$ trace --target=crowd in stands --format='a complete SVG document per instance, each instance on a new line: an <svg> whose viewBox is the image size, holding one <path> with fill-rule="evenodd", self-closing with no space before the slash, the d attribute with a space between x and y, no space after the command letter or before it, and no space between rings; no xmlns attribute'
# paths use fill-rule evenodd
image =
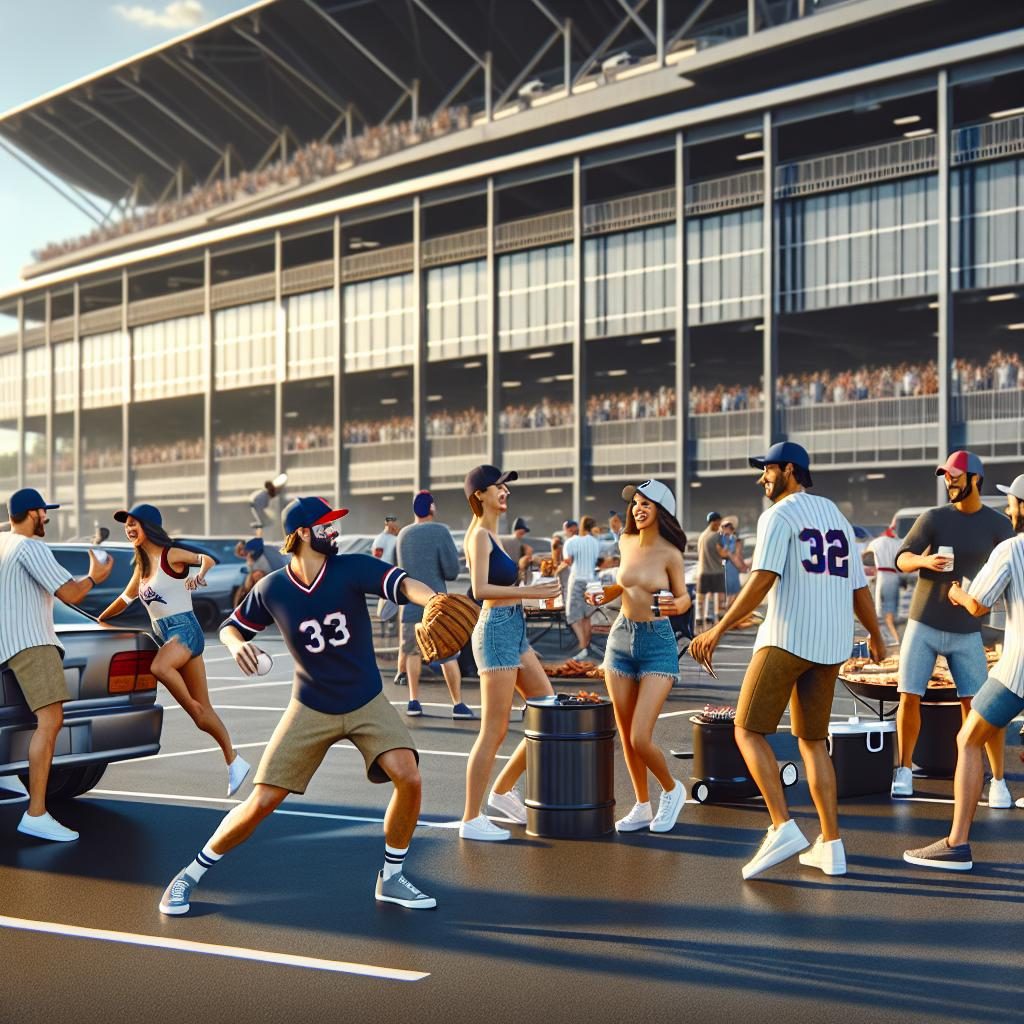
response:
<svg viewBox="0 0 1024 1024"><path fill-rule="evenodd" d="M415 439L415 424L412 416L396 416L386 420L368 420L348 421L344 424L343 437L345 444L361 444L403 441L411 441Z"/></svg>
<svg viewBox="0 0 1024 1024"><path fill-rule="evenodd" d="M1024 388L1024 369L1020 354L997 351L984 364L962 359L955 359L952 367L951 391L955 394L994 390L1007 390L1017 388Z"/></svg>
<svg viewBox="0 0 1024 1024"><path fill-rule="evenodd" d="M227 180L222 177L196 185L183 195L148 207L113 223L105 224L80 237L48 244L32 254L38 262L109 240L200 214L234 201L274 189L305 184L341 171L356 164L368 162L417 144L468 127L470 123L468 107L456 107L443 110L432 118L421 118L368 127L362 133L335 143L315 140L297 149L286 157L257 171L243 171Z"/></svg>
<svg viewBox="0 0 1024 1024"><path fill-rule="evenodd" d="M587 422L591 424L627 420L670 417L675 415L676 393L674 387L662 386L655 391L634 389L630 392L624 392L591 396L587 403Z"/></svg>
<svg viewBox="0 0 1024 1024"><path fill-rule="evenodd" d="M499 430L526 429L572 425L574 416L574 407L572 402L552 401L546 397L535 403L506 406L499 415Z"/></svg>
<svg viewBox="0 0 1024 1024"><path fill-rule="evenodd" d="M428 415L426 424L427 436L432 438L482 436L486 431L486 414L474 407L460 412L452 413L442 411Z"/></svg>

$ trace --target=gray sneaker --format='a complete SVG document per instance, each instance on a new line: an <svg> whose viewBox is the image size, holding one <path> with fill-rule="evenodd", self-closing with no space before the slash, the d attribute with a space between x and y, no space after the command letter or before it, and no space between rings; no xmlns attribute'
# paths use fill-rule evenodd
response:
<svg viewBox="0 0 1024 1024"><path fill-rule="evenodd" d="M184 915L190 910L190 898L193 887L198 883L183 869L171 882L164 892L159 905L160 912L166 915Z"/></svg>
<svg viewBox="0 0 1024 1024"><path fill-rule="evenodd" d="M375 900L382 902L394 903L409 909L431 909L436 907L437 903L436 899L425 894L417 888L401 873L385 880L381 869L378 873L375 892Z"/></svg>
<svg viewBox="0 0 1024 1024"><path fill-rule="evenodd" d="M905 862L920 866L959 871L967 871L973 869L972 851L969 843L954 846L950 845L947 838L943 838L927 847L905 851L903 857Z"/></svg>

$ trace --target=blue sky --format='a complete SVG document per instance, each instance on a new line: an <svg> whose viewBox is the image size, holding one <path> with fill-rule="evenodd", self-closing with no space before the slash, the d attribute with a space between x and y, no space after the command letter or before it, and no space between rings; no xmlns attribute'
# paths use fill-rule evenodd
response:
<svg viewBox="0 0 1024 1024"><path fill-rule="evenodd" d="M243 0L128 0L117 4L109 0L0 0L0 113L247 5ZM91 221L0 148L0 221L5 241L0 251L0 291L17 285L21 268L31 261L31 251L49 241L86 232Z"/></svg>

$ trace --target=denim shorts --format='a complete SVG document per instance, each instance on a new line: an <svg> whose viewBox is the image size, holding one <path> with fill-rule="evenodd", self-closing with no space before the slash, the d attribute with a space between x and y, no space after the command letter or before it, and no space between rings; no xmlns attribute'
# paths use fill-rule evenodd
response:
<svg viewBox="0 0 1024 1024"><path fill-rule="evenodd" d="M990 675L973 700L971 706L987 723L999 729L1007 727L1020 712L1024 710L1024 698L1013 692L1001 681Z"/></svg>
<svg viewBox="0 0 1024 1024"><path fill-rule="evenodd" d="M519 668L522 656L531 649L527 640L525 615L521 604L486 608L482 610L472 635L472 648L478 671L494 671Z"/></svg>
<svg viewBox="0 0 1024 1024"><path fill-rule="evenodd" d="M161 638L166 642L176 640L186 647L193 658L199 656L203 653L205 646L204 636L194 612L186 612L161 618L154 621L154 627Z"/></svg>
<svg viewBox="0 0 1024 1024"><path fill-rule="evenodd" d="M887 614L897 615L900 596L900 579L899 574L885 571L879 571L876 576L875 589L875 608L877 616L883 616Z"/></svg>
<svg viewBox="0 0 1024 1024"><path fill-rule="evenodd" d="M909 620L900 649L898 692L924 696L938 655L945 655L959 698L974 697L988 676L988 667L980 632L960 633L941 631L916 620Z"/></svg>
<svg viewBox="0 0 1024 1024"><path fill-rule="evenodd" d="M638 680L647 675L657 675L677 680L679 672L679 660L676 639L670 621L666 618L658 618L644 622L635 622L620 614L615 621L609 634L603 666L605 671Z"/></svg>

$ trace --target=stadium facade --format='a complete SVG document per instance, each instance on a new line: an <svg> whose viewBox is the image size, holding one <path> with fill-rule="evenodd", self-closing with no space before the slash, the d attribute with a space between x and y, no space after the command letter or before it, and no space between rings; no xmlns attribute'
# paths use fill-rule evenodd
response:
<svg viewBox="0 0 1024 1024"><path fill-rule="evenodd" d="M463 520L462 477L471 465L491 461L520 472L513 509L546 530L573 513L607 514L624 482L656 475L675 484L688 528L714 507L751 521L761 507L746 457L785 437L811 450L817 490L838 500L855 522L884 522L898 506L932 502L935 466L952 448L971 447L986 459L990 484L1024 471L1024 39L1019 4L925 0L738 2L734 0L519 0L515 2L265 0L229 18L2 116L0 143L29 156L77 203L109 201L135 229L103 227L81 243L51 246L0 299L0 493L33 484L61 503L60 532L79 535L136 499L162 504L174 530L244 532L248 493L282 469L295 489L333 495L353 508L352 530L372 531L393 508L405 520L412 492L431 487L452 526Z"/></svg>

